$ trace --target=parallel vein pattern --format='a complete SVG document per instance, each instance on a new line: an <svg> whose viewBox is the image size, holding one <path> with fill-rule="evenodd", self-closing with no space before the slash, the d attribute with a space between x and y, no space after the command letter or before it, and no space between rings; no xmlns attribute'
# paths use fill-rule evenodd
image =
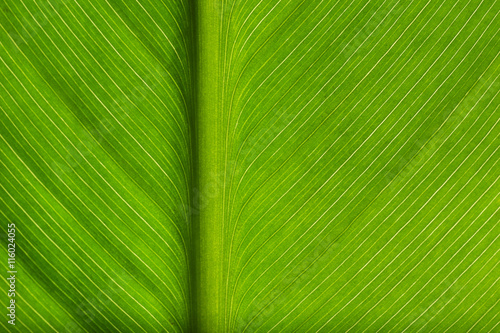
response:
<svg viewBox="0 0 500 333"><path fill-rule="evenodd" d="M499 194L499 87L500 63L499 16L500 6L497 1L375 1L247 1L209 1L205 8L214 15L202 28L216 27L219 32L211 41L217 44L218 66L205 84L217 82L217 96L201 100L202 119L214 111L217 124L206 124L200 135L213 140L203 148L213 156L200 165L209 168L201 182L215 179L220 192L205 192L218 211L202 212L200 224L208 224L206 231L219 235L202 249L220 262L218 281L200 280L212 290L202 306L212 308L202 328L219 332L485 332L498 331Z"/></svg>
<svg viewBox="0 0 500 333"><path fill-rule="evenodd" d="M3 234L7 231L7 223L15 223L17 228L18 291L17 326L12 327L2 320L2 329L24 332L126 332L187 331L190 325L190 302L188 254L190 243L186 211L190 198L190 140L189 121L191 78L189 39L189 8L184 1L95 1L23 0L2 2L0 6L0 207ZM6 235L2 240L3 255L6 259ZM4 294L2 304L9 302Z"/></svg>

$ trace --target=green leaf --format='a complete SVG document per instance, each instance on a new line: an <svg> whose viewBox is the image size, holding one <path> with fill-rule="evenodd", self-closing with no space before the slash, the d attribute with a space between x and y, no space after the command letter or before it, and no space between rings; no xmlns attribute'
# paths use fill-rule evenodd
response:
<svg viewBox="0 0 500 333"><path fill-rule="evenodd" d="M1 92L1 208L3 221L16 224L18 308L17 328L24 332L126 331L130 332L183 331L190 327L190 304L188 252L190 241L186 208L189 204L191 171L190 156L191 135L189 125L191 74L190 63L188 7L182 0L163 5L144 2L112 1L33 1L7 1L1 5ZM2 320L2 327L7 327L7 320ZM4 296L2 305L9 301Z"/></svg>
<svg viewBox="0 0 500 333"><path fill-rule="evenodd" d="M201 92L199 114L202 139L200 153L201 185L213 179L217 188L200 217L201 237L201 285L207 288L197 310L206 316L202 331L226 332L372 332L493 330L498 322L498 269L498 202L499 91L498 4L494 2L360 1L348 2L324 1L260 2L224 2L218 9L203 1L200 9L201 69Z"/></svg>
<svg viewBox="0 0 500 333"><path fill-rule="evenodd" d="M0 209L3 221L2 253L7 268L9 238L7 224L15 223L16 263L16 326L1 320L2 330L28 332L154 332L158 331L245 332L494 332L499 330L499 165L499 3L481 0L447 1L219 0L179 1L119 0L8 0L0 5ZM5 294L1 299L5 307L12 298Z"/></svg>

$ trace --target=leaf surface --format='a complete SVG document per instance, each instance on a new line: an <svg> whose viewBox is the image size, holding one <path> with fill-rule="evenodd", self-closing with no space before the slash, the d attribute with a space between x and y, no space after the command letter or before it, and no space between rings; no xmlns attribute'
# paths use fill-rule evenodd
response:
<svg viewBox="0 0 500 333"><path fill-rule="evenodd" d="M207 332L443 332L488 331L498 329L498 177L499 117L498 2L475 1L248 1L201 2L200 19L201 92L199 112L201 131L200 184L213 184L205 190L208 208L200 212L202 289L198 312L205 315L201 328Z"/></svg>
<svg viewBox="0 0 500 333"><path fill-rule="evenodd" d="M190 63L188 5L180 0L165 4L142 1L23 1L4 1L1 6L0 72L2 77L0 85L1 212L3 221L17 224L17 255L18 321L15 327L24 332L120 331L125 332L184 331L190 327L190 304L188 250L190 243L186 211L189 201L191 171L189 122L191 73ZM7 330L6 319L0 323Z"/></svg>
<svg viewBox="0 0 500 333"><path fill-rule="evenodd" d="M500 5L496 1L302 0L186 0L164 1L136 0L8 0L0 4L0 210L2 217L2 253L7 263L7 223L16 224L16 327L1 320L2 330L28 332L493 332L498 331L499 193L499 106L500 42L498 37ZM4 293L2 304L10 302Z"/></svg>

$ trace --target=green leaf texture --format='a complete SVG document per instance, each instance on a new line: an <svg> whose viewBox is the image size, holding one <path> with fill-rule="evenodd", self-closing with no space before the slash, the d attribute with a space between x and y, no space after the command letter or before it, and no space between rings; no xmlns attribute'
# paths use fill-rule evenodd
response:
<svg viewBox="0 0 500 333"><path fill-rule="evenodd" d="M0 211L2 215L2 253L7 263L7 223L16 223L17 326L0 321L1 330L25 332L433 332L500 332L499 231L500 61L500 4L495 0L357 0L349 1L331 0L7 0L0 4Z"/></svg>
<svg viewBox="0 0 500 333"><path fill-rule="evenodd" d="M1 204L2 220L16 223L18 234L18 322L15 327L21 332L115 332L181 331L188 329L190 309L188 251L190 241L186 211L189 201L191 171L189 118L191 77L189 39L189 7L182 1L171 1L166 4L148 1L23 1L2 2L0 42L1 104ZM1 324L6 330L7 320L2 320Z"/></svg>
<svg viewBox="0 0 500 333"><path fill-rule="evenodd" d="M211 206L200 214L202 254L210 263L201 277L208 290L200 300L198 312L207 316L202 331L225 332L442 332L489 331L498 324L498 219L499 74L498 3L483 1L235 1L201 5L200 21L202 93L211 88L212 94L200 98L201 133L210 139L200 145L200 183L215 183L218 191L206 190ZM203 62L215 53L218 58L215 64Z"/></svg>

